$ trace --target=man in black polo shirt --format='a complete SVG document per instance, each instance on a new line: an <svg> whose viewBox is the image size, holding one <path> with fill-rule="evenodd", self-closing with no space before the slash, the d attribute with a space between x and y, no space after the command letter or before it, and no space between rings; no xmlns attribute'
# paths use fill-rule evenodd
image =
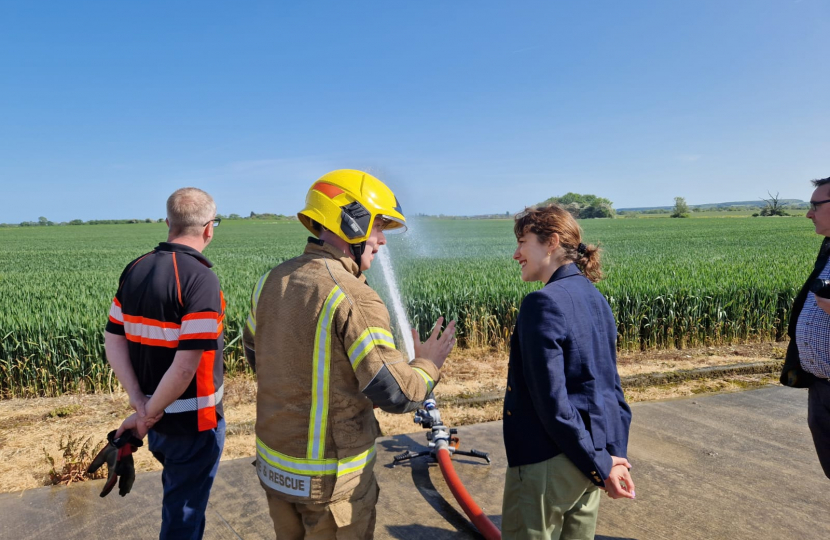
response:
<svg viewBox="0 0 830 540"><path fill-rule="evenodd" d="M224 301L217 276L209 269L212 265L201 253L212 239L217 220L215 203L210 195L196 188L182 188L173 193L167 201L168 239L153 250L128 264L121 276L118 290L111 306L105 336L107 358L117 377L126 390L135 413L125 420L118 433L131 428L140 439L149 433L149 449L163 465L162 481L164 492L160 538L200 539L204 534L206 505L224 445L225 429L222 407L223 383L223 333Z"/></svg>

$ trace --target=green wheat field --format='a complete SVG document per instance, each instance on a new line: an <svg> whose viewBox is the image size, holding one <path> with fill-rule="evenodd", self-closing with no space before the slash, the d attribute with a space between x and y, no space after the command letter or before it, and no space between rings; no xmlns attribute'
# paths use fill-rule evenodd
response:
<svg viewBox="0 0 830 540"><path fill-rule="evenodd" d="M598 286L611 305L619 328L618 348L632 350L780 339L785 335L790 303L811 269L820 241L808 219L790 218L625 219L581 221L585 242L602 244L606 277ZM117 385L103 355L103 332L110 302L125 264L167 238L164 224L141 224L0 228L0 395L5 397L105 390ZM524 295L542 285L522 283L512 254L515 247L511 220L413 220L409 232L389 237L389 247L410 322L424 334L439 314L458 320L461 346L504 346ZM228 302L225 361L229 372L244 370L240 339L251 289L257 278L271 267L302 252L308 234L297 222L224 221L204 254L213 261ZM368 273L369 282L385 293L379 267Z"/></svg>

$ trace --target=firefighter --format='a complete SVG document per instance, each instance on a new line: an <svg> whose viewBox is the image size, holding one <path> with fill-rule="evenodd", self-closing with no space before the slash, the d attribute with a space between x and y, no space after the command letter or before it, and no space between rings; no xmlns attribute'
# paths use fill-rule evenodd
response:
<svg viewBox="0 0 830 540"><path fill-rule="evenodd" d="M305 207L297 216L312 234L302 256L284 262L261 277L254 288L243 338L246 356L258 375L256 436L258 477L265 491L278 540L313 538L361 539L373 537L379 489L373 471L376 438L381 434L373 410L374 406L395 414L412 411L427 398L439 380L441 366L455 344L455 320L441 332L443 318L439 318L428 340L422 343L414 330L415 357L410 363L396 347L390 329L390 315L377 293L368 286L362 272L369 268L378 249L386 243L385 232L406 229L405 218L393 192L377 178L357 170L337 170L322 176L308 191Z"/></svg>

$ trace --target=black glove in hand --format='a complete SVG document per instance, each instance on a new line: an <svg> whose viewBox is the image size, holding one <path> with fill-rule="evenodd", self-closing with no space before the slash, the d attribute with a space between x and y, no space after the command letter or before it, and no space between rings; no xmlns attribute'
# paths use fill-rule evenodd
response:
<svg viewBox="0 0 830 540"><path fill-rule="evenodd" d="M131 430L125 431L120 437L114 438L117 430L113 430L107 435L108 443L96 456L87 470L87 474L91 474L98 470L106 462L108 467L108 477L100 496L104 497L110 493L119 477L119 493L122 497L131 491L135 478L134 462L132 454L139 447L143 446L143 441L134 436Z"/></svg>

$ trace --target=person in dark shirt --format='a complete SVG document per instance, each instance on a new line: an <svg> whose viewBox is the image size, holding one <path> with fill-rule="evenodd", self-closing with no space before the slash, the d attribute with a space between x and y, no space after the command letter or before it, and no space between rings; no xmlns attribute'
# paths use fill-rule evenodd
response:
<svg viewBox="0 0 830 540"><path fill-rule="evenodd" d="M116 435L128 429L141 439L149 433L149 449L163 465L162 481L164 492L160 538L199 539L204 535L206 505L224 445L225 425L222 406L223 386L223 323L225 302L216 276L202 252L212 240L217 220L215 203L210 195L196 188L182 188L173 193L167 201L168 239L150 252L129 263L122 273L110 310L105 336L107 358L116 376L127 392L135 412L123 422Z"/></svg>
<svg viewBox="0 0 830 540"><path fill-rule="evenodd" d="M522 303L511 339L508 378L504 405L503 428L508 465L503 502L502 529L504 539L594 539L601 488L612 498L634 498L634 484L628 471L627 446L631 412L624 398L616 366L616 326L609 304L592 283L602 278L597 246L582 244L580 227L568 212L556 204L537 209L529 209L515 218L514 230L518 245L513 257L520 265L522 281L540 281L546 284L542 289L527 295Z"/></svg>

